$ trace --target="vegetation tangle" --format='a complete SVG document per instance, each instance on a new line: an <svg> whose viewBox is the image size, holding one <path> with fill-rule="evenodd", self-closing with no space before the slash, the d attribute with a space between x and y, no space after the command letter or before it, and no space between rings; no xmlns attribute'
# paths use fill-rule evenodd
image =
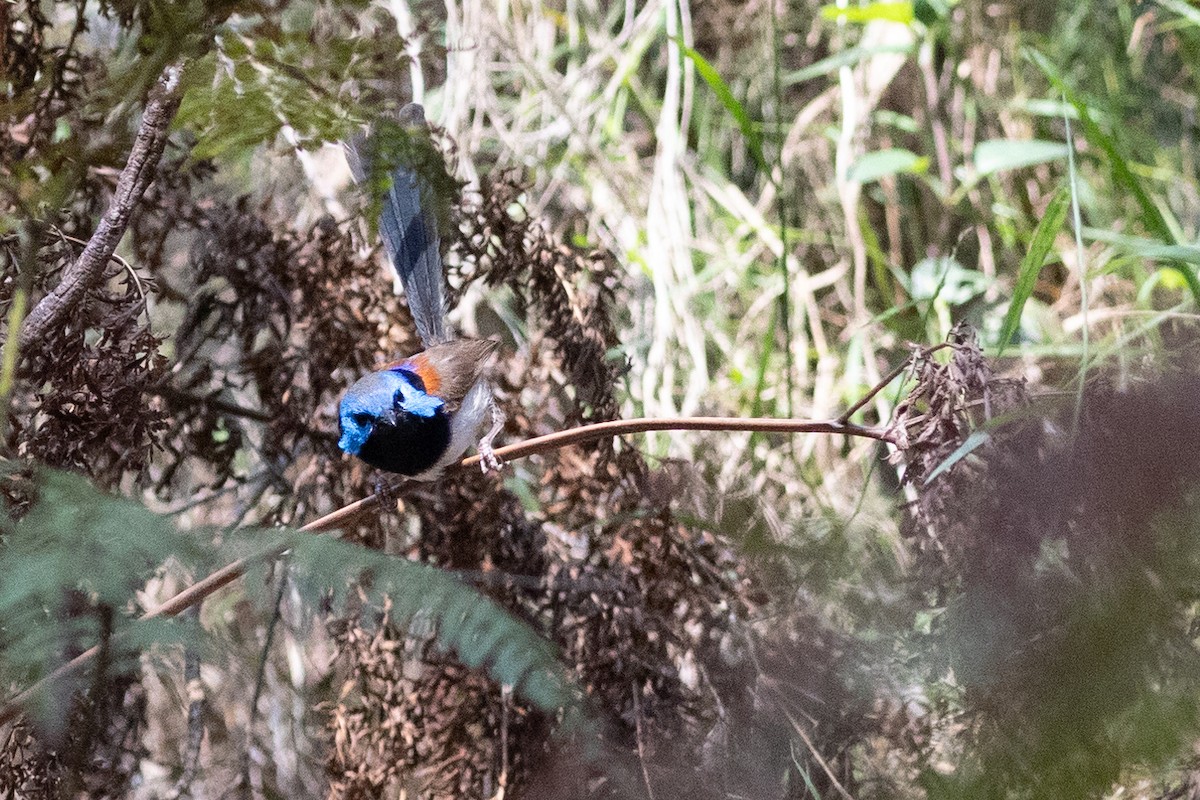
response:
<svg viewBox="0 0 1200 800"><path fill-rule="evenodd" d="M1198 353L1200 10L1183 0L822 2L418 3L355 0L16 0L0 3L0 797L663 798L1200 798L1200 424ZM338 400L359 378L422 347L378 247L379 185L354 185L341 145L416 101L431 124L423 144L453 326L468 338L500 342L489 377L506 420L489 473L470 455L435 481L390 480L339 450Z"/></svg>

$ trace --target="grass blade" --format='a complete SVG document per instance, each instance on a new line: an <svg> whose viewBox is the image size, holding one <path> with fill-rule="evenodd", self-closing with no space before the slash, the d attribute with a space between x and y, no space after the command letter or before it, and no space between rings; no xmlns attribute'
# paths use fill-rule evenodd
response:
<svg viewBox="0 0 1200 800"><path fill-rule="evenodd" d="M1107 134L1093 118L1086 104L1068 87L1055 66L1042 53L1029 49L1028 55L1076 110L1086 140L1104 153L1116 182L1131 193L1142 212L1142 220L1152 234L1167 244L1181 244L1163 211L1152 199L1117 148L1115 140ZM1195 270L1184 264L1176 264L1196 302L1200 305L1200 279Z"/></svg>
<svg viewBox="0 0 1200 800"><path fill-rule="evenodd" d="M679 37L674 37L683 54L693 62L698 73L716 95L719 100L734 118L747 142L751 155L764 174L770 174L763 149L763 138L758 126L732 92L728 85L716 69L700 53L688 46Z"/></svg>
<svg viewBox="0 0 1200 800"><path fill-rule="evenodd" d="M1019 325L1023 308L1033 291L1038 276L1057 234L1064 222L1068 207L1069 195L1065 188L1060 188L1052 198L1034 233L1028 250L1021 263L1013 293L1013 298L1004 318L998 342L998 355L1002 353L1011 340Z"/></svg>
<svg viewBox="0 0 1200 800"><path fill-rule="evenodd" d="M884 1L870 3L864 6L842 7L835 5L826 5L821 8L821 17L828 21L844 21L854 24L864 24L874 21L887 21L910 25L915 19L914 2L890 2Z"/></svg>
<svg viewBox="0 0 1200 800"><path fill-rule="evenodd" d="M1146 191L1119 151L1115 142L1093 118L1087 106L1067 85L1054 66L1042 53L1030 50L1031 57L1055 87L1062 92L1069 103L1075 108L1086 140L1104 153L1116 181L1131 193L1142 211L1145 223L1155 235L1165 241L1175 241L1171 229L1161 211Z"/></svg>

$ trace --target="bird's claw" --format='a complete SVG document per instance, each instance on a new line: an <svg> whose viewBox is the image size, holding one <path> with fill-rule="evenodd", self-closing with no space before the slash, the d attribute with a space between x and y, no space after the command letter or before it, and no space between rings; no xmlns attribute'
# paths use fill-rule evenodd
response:
<svg viewBox="0 0 1200 800"><path fill-rule="evenodd" d="M485 473L492 471L499 471L503 463L495 452L492 442L502 429L505 421L505 416L493 398L489 403L492 415L492 427L481 439L478 444L481 470Z"/></svg>
<svg viewBox="0 0 1200 800"><path fill-rule="evenodd" d="M480 464L482 472L485 474L492 471L499 471L503 463L495 453L495 452L490 446L486 446L481 441L480 454Z"/></svg>

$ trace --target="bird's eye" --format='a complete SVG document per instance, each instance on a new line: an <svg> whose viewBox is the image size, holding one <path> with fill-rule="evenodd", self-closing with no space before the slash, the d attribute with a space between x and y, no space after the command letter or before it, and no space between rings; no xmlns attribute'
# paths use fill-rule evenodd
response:
<svg viewBox="0 0 1200 800"><path fill-rule="evenodd" d="M370 414L363 412L352 414L352 419L355 424L365 427L372 423L372 418Z"/></svg>

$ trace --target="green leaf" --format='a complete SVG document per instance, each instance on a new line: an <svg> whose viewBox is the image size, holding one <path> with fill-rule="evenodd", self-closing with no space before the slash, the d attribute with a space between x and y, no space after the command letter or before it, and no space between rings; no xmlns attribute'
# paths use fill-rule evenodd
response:
<svg viewBox="0 0 1200 800"><path fill-rule="evenodd" d="M300 33L282 35L278 41L226 30L216 38L220 49L197 60L185 74L186 92L174 123L177 128L192 129L198 134L192 157L236 160L252 149L275 140L285 126L289 126L298 146L315 147L324 142L342 139L355 125L350 109L308 75L345 73L352 68L353 51L342 47L326 47L314 53L307 36Z"/></svg>
<svg viewBox="0 0 1200 800"><path fill-rule="evenodd" d="M931 257L922 260L915 265L907 279L906 289L914 301L940 300L951 305L962 305L985 291L989 283L988 277L979 271L969 269L956 260L946 257Z"/></svg>
<svg viewBox="0 0 1200 800"><path fill-rule="evenodd" d="M238 70L231 70L211 54L196 63L185 74L187 89L173 124L176 128L191 129L197 133L197 140L192 152L194 158L201 159L235 155L244 150L273 140L282 128L283 122L273 109L271 101L262 88L261 82L251 75L245 82Z"/></svg>
<svg viewBox="0 0 1200 800"><path fill-rule="evenodd" d="M0 683L21 686L35 682L62 664L64 653L80 652L101 642L105 632L111 633L106 661L110 668L120 669L141 650L148 636L159 642L180 640L184 628L134 623L138 592L163 563L172 557L206 572L210 564L208 539L201 530L182 534L169 523L136 503L101 492L77 475L43 468L34 475L35 500L20 522L3 518L0 556L6 568L0 583ZM27 708L38 728L53 735L60 730L73 691L92 677L84 671L52 686Z"/></svg>
<svg viewBox="0 0 1200 800"><path fill-rule="evenodd" d="M824 19L831 21L844 21L855 24L865 24L869 22L878 20L895 22L908 25L914 21L915 17L913 2L901 2L879 1L860 6L851 6L844 8L833 5L826 5L821 8L821 14Z"/></svg>
<svg viewBox="0 0 1200 800"><path fill-rule="evenodd" d="M1084 135L1088 142L1103 152L1112 172L1114 180L1133 196L1142 212L1142 221L1152 234L1166 243L1178 243L1172 227L1159 205L1155 203L1120 152L1115 140L1105 132L1093 118L1086 104L1067 85L1055 65L1039 52L1032 49L1026 52L1051 82L1076 109ZM1200 304L1200 280L1195 271L1182 266L1180 270L1185 278L1196 302Z"/></svg>
<svg viewBox="0 0 1200 800"><path fill-rule="evenodd" d="M297 533L289 536L293 573L303 596L319 597L329 590L340 591L359 582L364 573L370 574L369 594L381 608L385 594L391 601L393 623L402 625L418 615L426 616L434 627L436 640L443 648L455 651L464 664L473 667L484 666L499 683L514 687L516 692L546 711L577 711L577 693L553 646L525 622L518 619L480 591L465 584L452 574L428 565L388 555L330 538Z"/></svg>
<svg viewBox="0 0 1200 800"><path fill-rule="evenodd" d="M1115 180L1133 194L1144 214L1146 223L1154 233L1166 240L1173 240L1170 229L1158 208L1149 196L1119 151L1115 142L1095 121L1085 103L1068 87L1055 66L1040 52L1029 50L1031 57L1051 82L1066 98L1076 110L1087 141L1104 152Z"/></svg>
<svg viewBox="0 0 1200 800"><path fill-rule="evenodd" d="M759 127L746 111L743 105L739 102L717 70L700 53L689 47L676 37L675 40L684 55L692 61L698 73L716 95L719 100L734 118L747 142L752 157L762 172L770 173L763 149L763 138Z"/></svg>
<svg viewBox="0 0 1200 800"><path fill-rule="evenodd" d="M923 173L928 169L929 159L900 148L892 148L864 154L851 165L847 174L847 179L863 183L868 183L885 177L902 173L915 174Z"/></svg>
<svg viewBox="0 0 1200 800"><path fill-rule="evenodd" d="M974 152L973 159L977 173L982 176L1066 158L1068 154L1067 143L1039 140L988 140L978 144Z"/></svg>
<svg viewBox="0 0 1200 800"><path fill-rule="evenodd" d="M1156 273L1164 286L1170 289L1186 288L1195 296L1198 289L1196 270L1186 265L1200 266L1200 247L1180 244L1165 244L1146 238L1127 235L1100 229L1085 227L1081 234L1094 241L1102 241L1112 245L1122 253L1146 260L1165 263L1164 269ZM1155 282L1147 281L1141 288L1139 296L1146 296Z"/></svg>
<svg viewBox="0 0 1200 800"><path fill-rule="evenodd" d="M950 10L950 0L914 0L914 14L917 20L927 27L931 27L949 16Z"/></svg>
<svg viewBox="0 0 1200 800"><path fill-rule="evenodd" d="M322 536L279 529L226 532L219 536L192 529L185 533L134 501L100 492L79 476L45 469L36 475L37 498L23 519L16 523L1 517L0 554L6 569L0 585L0 684L29 685L60 665L63 651L81 651L99 642L105 612L111 624L109 664L158 645L194 642L196 633L173 620L136 621L136 593L168 559L183 564L192 574L204 574L241 556L253 563L286 551L300 598L316 607L332 595L345 600L351 587L361 586L378 609L390 600L392 622L402 625L419 616L433 624L436 641L470 666L479 666L539 707L582 722L577 690L552 645L530 626L449 572ZM92 679L83 671L68 682L50 686L30 705L39 723L49 728L61 724L68 700L80 681ZM260 598L265 615L270 592Z"/></svg>
<svg viewBox="0 0 1200 800"><path fill-rule="evenodd" d="M1193 25L1200 25L1200 9L1181 0L1155 0L1160 5L1174 12L1182 17Z"/></svg>
<svg viewBox="0 0 1200 800"><path fill-rule="evenodd" d="M1002 353L1019 326L1022 311L1033 291L1038 276L1055 239L1065 220L1070 198L1067 190L1064 186L1053 196L1031 239L1030 245L1021 263L1013 293L1013 298L1005 315L999 336L998 354Z"/></svg>
<svg viewBox="0 0 1200 800"><path fill-rule="evenodd" d="M883 45L871 47L858 46L843 50L786 75L782 79L782 85L788 86L830 74L844 66L852 66L877 55L894 54L910 54L915 51L916 43L903 45Z"/></svg>
<svg viewBox="0 0 1200 800"><path fill-rule="evenodd" d="M1127 254L1153 261L1178 261L1200 265L1200 247L1192 245L1166 244L1151 239L1123 234L1098 228L1084 227L1082 231L1083 236L1091 240L1104 242Z"/></svg>
<svg viewBox="0 0 1200 800"><path fill-rule="evenodd" d="M1038 413L1027 407L1013 410L986 420L980 427L972 431L962 443L928 474L922 484L927 486L980 447L990 441L992 434L1013 422L1028 419Z"/></svg>
<svg viewBox="0 0 1200 800"><path fill-rule="evenodd" d="M7 531L3 541L4 561L10 566L0 587L0 619L11 620L13 615L24 616L32 609L55 609L61 604L63 591L70 589L84 591L98 603L122 609L148 576L171 555L197 561L204 554L196 536L182 536L169 523L138 504L99 491L78 475L46 469L36 475L37 499L26 516ZM20 633L19 629L11 626L8 631Z"/></svg>

